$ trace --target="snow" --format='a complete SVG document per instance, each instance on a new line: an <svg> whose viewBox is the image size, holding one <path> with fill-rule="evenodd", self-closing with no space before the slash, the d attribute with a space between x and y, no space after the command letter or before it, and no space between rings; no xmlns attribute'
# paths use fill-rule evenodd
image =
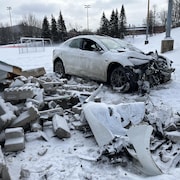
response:
<svg viewBox="0 0 180 180"><path fill-rule="evenodd" d="M18 180L19 178L21 169L23 169L22 173L24 177L27 176L24 180L38 180L42 179L55 180L63 179L70 180L83 180L88 179L97 180L128 179L139 180L143 179L154 180L162 180L166 179L171 180L175 180L180 179L180 168L171 167L171 165L167 163L159 163L158 165L163 170L164 174L153 177L148 177L140 173L140 171L129 162L129 165L124 167L119 165L109 163L109 161L105 159L98 162L94 161L99 155L99 148L94 138L85 138L81 132L73 130L70 138L62 140L54 137L52 132L45 131L48 135L46 141L42 138L33 138L35 134L31 133L27 134L28 138L33 140L25 142L25 150L20 152L6 154L5 158L12 176L12 180ZM124 94L113 91L104 85L99 95L104 103L118 105L116 104L127 102L142 101L147 98L150 103L147 110L152 113L148 117L152 122L157 123L157 118L161 117L165 118L159 120L160 125L165 124L169 124L174 121L173 117L175 117L176 113L180 111L180 62L179 58L180 54L180 27L172 30L171 35L174 40L174 50L166 53L164 55L174 62L172 66L176 68L175 72L172 76L172 80L166 84L165 84L152 88L148 96L146 97L141 97L136 94ZM44 52L38 52L19 54L18 48L0 47L1 61L18 66L25 70L42 67L44 67L47 73L52 73L52 52L55 47L46 47ZM145 45L144 46L145 36L135 36L134 38L128 37L126 41L130 42L140 49L146 52L157 50L159 53L161 48L161 42L165 37L165 33L149 37L149 44ZM167 154L166 158L171 158L171 154ZM178 142L175 147L175 150L179 148ZM158 157L157 155L155 161L158 162ZM0 104L2 101L0 98Z"/></svg>

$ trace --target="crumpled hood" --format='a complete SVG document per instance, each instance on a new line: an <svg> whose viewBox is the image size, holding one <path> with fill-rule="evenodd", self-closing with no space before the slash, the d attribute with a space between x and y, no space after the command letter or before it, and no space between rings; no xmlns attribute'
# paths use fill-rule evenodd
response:
<svg viewBox="0 0 180 180"><path fill-rule="evenodd" d="M148 55L141 53L133 51L130 51L126 52L126 53L129 60L130 61L135 65L139 65L147 63L150 61L154 59L151 55Z"/></svg>
<svg viewBox="0 0 180 180"><path fill-rule="evenodd" d="M125 57L122 59L126 59L132 63L134 65L141 65L147 63L152 60L154 60L154 59L151 55L147 55L140 52L125 50L127 49L121 49L117 50L112 50L111 52L121 53L121 57Z"/></svg>

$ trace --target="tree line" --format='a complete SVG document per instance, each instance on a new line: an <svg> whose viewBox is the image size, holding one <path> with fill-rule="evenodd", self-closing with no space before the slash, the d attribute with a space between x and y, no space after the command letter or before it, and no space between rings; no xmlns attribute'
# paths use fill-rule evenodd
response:
<svg viewBox="0 0 180 180"><path fill-rule="evenodd" d="M103 14L101 18L100 24L100 28L98 29L97 33L103 35L107 35L109 36L123 39L126 34L126 30L127 24L125 11L124 6L123 4L120 13L120 15L117 9L116 10L112 10L111 17L110 15L110 20L107 19L105 14L103 11Z"/></svg>
<svg viewBox="0 0 180 180"><path fill-rule="evenodd" d="M113 9L109 19L108 19L103 11L99 27L96 32L85 29L79 32L78 28L71 28L68 32L65 23L61 10L57 19L57 21L53 15L51 15L51 21L48 20L46 15L41 23L34 15L30 14L29 16L25 16L21 22L18 25L11 27L7 25L7 27L0 23L0 44L17 43L22 36L29 37L37 37L50 38L54 43L58 43L67 39L74 36L81 34L95 34L106 35L118 38L124 38L127 32L127 28L131 26L127 24L125 8L123 4L119 13L117 9ZM165 27L167 18L167 11L163 10L160 12L157 11L157 7L155 4L149 12L149 33L151 34L155 33L155 27L160 25ZM174 4L173 3L172 19L173 27L180 27L180 0L173 0ZM147 20L145 18L142 26L146 27Z"/></svg>

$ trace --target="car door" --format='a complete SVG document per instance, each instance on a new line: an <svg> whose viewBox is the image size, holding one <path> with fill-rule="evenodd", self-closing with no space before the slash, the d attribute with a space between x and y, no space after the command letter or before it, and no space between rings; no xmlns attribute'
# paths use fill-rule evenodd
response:
<svg viewBox="0 0 180 180"><path fill-rule="evenodd" d="M82 50L80 54L80 72L79 72L81 75L82 76L88 77L97 80L106 81L106 75L108 63L105 57L105 54L100 51L101 48L96 42L89 39L84 38L82 42Z"/></svg>
<svg viewBox="0 0 180 180"><path fill-rule="evenodd" d="M80 75L79 73L81 69L80 62L81 64L80 59L81 59L80 55L82 51L81 47L82 39L83 38L75 38L77 39L73 39L65 48L62 54L62 57L65 69L66 74L75 75L79 76Z"/></svg>

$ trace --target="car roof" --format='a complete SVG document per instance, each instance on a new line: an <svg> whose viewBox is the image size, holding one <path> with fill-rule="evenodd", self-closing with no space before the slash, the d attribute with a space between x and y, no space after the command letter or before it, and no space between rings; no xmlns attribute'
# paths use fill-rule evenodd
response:
<svg viewBox="0 0 180 180"><path fill-rule="evenodd" d="M96 40L99 40L103 38L113 38L109 36L92 35L79 35L77 36L76 36L70 39L83 38L88 38L94 40L92 39Z"/></svg>

